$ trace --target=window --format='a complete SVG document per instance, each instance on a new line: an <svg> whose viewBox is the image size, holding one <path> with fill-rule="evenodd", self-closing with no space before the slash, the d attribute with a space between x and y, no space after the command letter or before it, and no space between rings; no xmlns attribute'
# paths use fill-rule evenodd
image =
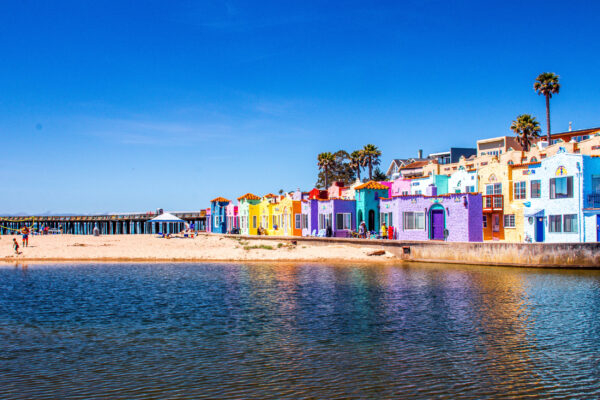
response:
<svg viewBox="0 0 600 400"><path fill-rule="evenodd" d="M402 191L402 195L409 195L409 192L407 191Z"/></svg>
<svg viewBox="0 0 600 400"><path fill-rule="evenodd" d="M473 193L477 192L475 190L475 186L466 186L465 191L465 193Z"/></svg>
<svg viewBox="0 0 600 400"><path fill-rule="evenodd" d="M520 181L518 182L514 182L513 184L514 194L513 192L514 198L514 199L519 200L527 199L526 198L526 182L524 181Z"/></svg>
<svg viewBox="0 0 600 400"><path fill-rule="evenodd" d="M219 222L220 224L219 217L220 216L214 216L214 225L216 228L219 227Z"/></svg>
<svg viewBox="0 0 600 400"><path fill-rule="evenodd" d="M388 212L390 213L381 213L380 216L380 220L382 224L385 223L385 225L389 227L394 225L393 224L392 212Z"/></svg>
<svg viewBox="0 0 600 400"><path fill-rule="evenodd" d="M278 225L278 224L276 220L276 216L274 214L272 217L272 225L274 230L276 228L274 227Z"/></svg>
<svg viewBox="0 0 600 400"><path fill-rule="evenodd" d="M560 215L550 215L549 218L549 232L560 233L562 230L562 216Z"/></svg>
<svg viewBox="0 0 600 400"><path fill-rule="evenodd" d="M487 222L488 219L486 215L484 215L483 218L483 228L487 228L488 224L488 220Z"/></svg>
<svg viewBox="0 0 600 400"><path fill-rule="evenodd" d="M403 212L403 230L424 230L425 222L425 216L424 212Z"/></svg>
<svg viewBox="0 0 600 400"><path fill-rule="evenodd" d="M308 215L306 214L302 214L302 229L308 229Z"/></svg>
<svg viewBox="0 0 600 400"><path fill-rule="evenodd" d="M325 229L329 227L331 227L331 214L319 214L319 222L318 220L319 226L319 230Z"/></svg>
<svg viewBox="0 0 600 400"><path fill-rule="evenodd" d="M256 229L257 227L257 216L252 216L252 225L253 229Z"/></svg>
<svg viewBox="0 0 600 400"><path fill-rule="evenodd" d="M351 226L351 214L349 213L337 213L336 216L336 230L348 230L352 229Z"/></svg>
<svg viewBox="0 0 600 400"><path fill-rule="evenodd" d="M541 181L539 180L533 180L531 181L530 190L530 197L533 198L540 198L541 196Z"/></svg>
<svg viewBox="0 0 600 400"><path fill-rule="evenodd" d="M495 184L490 184L486 185L486 195L495 195L502 194L502 184L500 183L493 183Z"/></svg>
<svg viewBox="0 0 600 400"><path fill-rule="evenodd" d="M301 229L301 225L302 221L301 222L302 216L301 214L295 214L295 229Z"/></svg>
<svg viewBox="0 0 600 400"><path fill-rule="evenodd" d="M563 232L568 233L576 233L578 232L577 221L577 216L576 214L572 214L570 215L564 215L563 218L563 223L564 221L563 228Z"/></svg>
<svg viewBox="0 0 600 400"><path fill-rule="evenodd" d="M550 178L550 198L552 199L569 198L573 198L573 176L567 177Z"/></svg>
<svg viewBox="0 0 600 400"><path fill-rule="evenodd" d="M504 227L507 228L515 228L515 215L513 214L507 214L505 215L504 216Z"/></svg>
<svg viewBox="0 0 600 400"><path fill-rule="evenodd" d="M417 190L416 189L415 194L418 195L422 194L421 190Z"/></svg>
<svg viewBox="0 0 600 400"><path fill-rule="evenodd" d="M592 175L592 193L600 193L600 175Z"/></svg>

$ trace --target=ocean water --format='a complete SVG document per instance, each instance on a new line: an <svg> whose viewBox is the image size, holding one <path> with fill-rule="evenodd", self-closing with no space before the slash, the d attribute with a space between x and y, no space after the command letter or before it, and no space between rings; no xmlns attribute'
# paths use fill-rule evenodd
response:
<svg viewBox="0 0 600 400"><path fill-rule="evenodd" d="M104 264L0 266L0 399L131 399L164 398L256 399L315 398L324 399L373 398L600 398L600 271L569 271L433 265L383 266L336 266L301 264Z"/></svg>

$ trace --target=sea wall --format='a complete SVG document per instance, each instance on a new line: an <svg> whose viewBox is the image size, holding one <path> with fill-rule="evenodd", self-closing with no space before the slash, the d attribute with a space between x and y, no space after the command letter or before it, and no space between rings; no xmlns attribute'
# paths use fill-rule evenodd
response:
<svg viewBox="0 0 600 400"><path fill-rule="evenodd" d="M501 266L541 267L580 268L600 268L600 243L512 243L494 242L472 243L460 242L412 241L371 240L361 239L269 236L243 236L252 240L309 242L313 244L331 245L336 243L378 249L384 249L394 255L399 260L405 261L484 265Z"/></svg>

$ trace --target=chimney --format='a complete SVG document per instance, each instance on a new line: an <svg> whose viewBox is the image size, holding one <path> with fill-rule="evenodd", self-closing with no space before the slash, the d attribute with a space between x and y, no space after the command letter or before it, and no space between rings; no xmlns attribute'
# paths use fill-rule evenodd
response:
<svg viewBox="0 0 600 400"><path fill-rule="evenodd" d="M418 151L418 158L421 159L423 158L423 151L424 150L420 149Z"/></svg>
<svg viewBox="0 0 600 400"><path fill-rule="evenodd" d="M570 133L572 130L572 121L570 121L569 124L569 129L568 129Z"/></svg>

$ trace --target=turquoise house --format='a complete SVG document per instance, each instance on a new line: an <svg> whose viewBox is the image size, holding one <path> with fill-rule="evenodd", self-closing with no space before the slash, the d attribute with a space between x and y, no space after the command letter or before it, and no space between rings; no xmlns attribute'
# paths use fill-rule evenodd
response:
<svg viewBox="0 0 600 400"><path fill-rule="evenodd" d="M365 221L368 231L372 231L379 232L380 224L380 213L379 209L380 199L388 197L389 190L388 186L379 183L374 181L370 181L355 188L356 214L357 228L359 227L361 222Z"/></svg>
<svg viewBox="0 0 600 400"><path fill-rule="evenodd" d="M211 231L214 233L219 233L223 234L227 232L227 226L226 209L230 202L229 200L222 197L217 197L211 201Z"/></svg>

